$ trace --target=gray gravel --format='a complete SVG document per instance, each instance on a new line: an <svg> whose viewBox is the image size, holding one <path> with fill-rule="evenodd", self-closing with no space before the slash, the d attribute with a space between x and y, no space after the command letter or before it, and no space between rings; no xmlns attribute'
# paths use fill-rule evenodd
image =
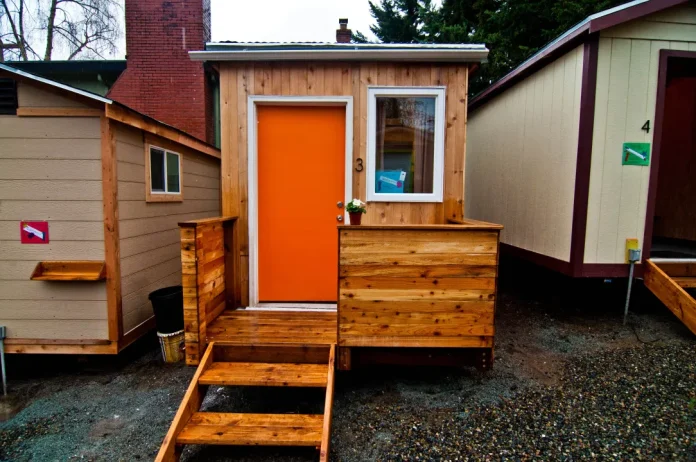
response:
<svg viewBox="0 0 696 462"><path fill-rule="evenodd" d="M520 271L509 270L511 283L502 278L497 314L496 361L492 371L481 373L472 369L397 367L383 367L338 373L332 436L332 459L351 462L392 460L405 461L455 460L696 460L696 337L638 284L627 328L621 325L624 283L577 287L547 275L529 274L529 279L519 280ZM150 338L118 358L12 357L10 364L12 398L7 403L23 409L9 421L0 424L0 461L76 460L114 461L152 460L169 425L194 370L181 365L165 365L160 361L155 340ZM212 387L203 407L210 411L293 412L320 412L323 396L315 390L239 389ZM315 449L191 447L183 454L186 461L316 461Z"/></svg>

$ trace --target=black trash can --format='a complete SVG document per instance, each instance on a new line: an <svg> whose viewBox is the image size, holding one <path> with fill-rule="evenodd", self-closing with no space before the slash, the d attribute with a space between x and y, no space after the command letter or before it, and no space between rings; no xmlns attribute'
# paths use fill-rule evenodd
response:
<svg viewBox="0 0 696 462"><path fill-rule="evenodd" d="M178 285L159 289L150 293L149 298L152 304L154 313L157 331L163 334L169 334L184 330L183 309L183 295L182 286Z"/></svg>

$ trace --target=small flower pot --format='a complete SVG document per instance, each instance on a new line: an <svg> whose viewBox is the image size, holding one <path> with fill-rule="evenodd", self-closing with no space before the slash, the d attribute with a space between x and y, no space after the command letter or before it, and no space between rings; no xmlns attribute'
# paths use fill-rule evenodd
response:
<svg viewBox="0 0 696 462"><path fill-rule="evenodd" d="M360 212L349 212L349 215L350 225L360 225L361 223L362 213Z"/></svg>

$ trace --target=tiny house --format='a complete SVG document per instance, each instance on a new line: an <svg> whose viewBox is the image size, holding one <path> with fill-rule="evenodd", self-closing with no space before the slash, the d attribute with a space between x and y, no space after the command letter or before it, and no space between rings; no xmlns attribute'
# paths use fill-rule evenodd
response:
<svg viewBox="0 0 696 462"><path fill-rule="evenodd" d="M177 223L182 220L215 216L220 214L220 151L176 129L138 113L107 98L0 64L0 325L7 327L6 351L12 353L42 353L115 354L155 326L148 294L157 288L181 284L180 243Z"/></svg>
<svg viewBox="0 0 696 462"><path fill-rule="evenodd" d="M637 0L588 17L470 101L466 188L466 216L504 224L501 241L502 250L574 277L626 277L628 273L627 248L642 248L642 258L669 257L693 258L696 254L696 203L692 173L696 160L694 137L696 130L695 102L696 76L696 6L688 1Z"/></svg>
<svg viewBox="0 0 696 462"><path fill-rule="evenodd" d="M334 367L345 370L393 357L394 351L407 352L409 363L449 353L460 365L468 355L483 369L492 366L500 225L464 218L464 170L467 140L467 79L489 52L483 45L421 45L326 43L210 43L204 51L190 52L192 59L206 62L220 74L222 217L180 223L187 363L199 366L156 460L177 460L183 444L199 444L316 446L323 461L328 459ZM271 415L199 412L207 385L317 387L326 389L324 415ZM361 226L347 224L346 204L356 197L367 204ZM337 34L349 35L343 23Z"/></svg>

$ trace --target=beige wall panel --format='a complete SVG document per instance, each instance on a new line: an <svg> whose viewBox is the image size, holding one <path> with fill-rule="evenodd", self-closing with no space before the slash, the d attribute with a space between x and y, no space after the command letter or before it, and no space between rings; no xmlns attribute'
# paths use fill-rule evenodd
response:
<svg viewBox="0 0 696 462"><path fill-rule="evenodd" d="M86 159L100 160L101 156L100 147L100 140L96 139L65 139L5 138L12 133L6 133L3 129L0 133L1 142L0 140L0 158L45 159L69 159L73 160ZM21 120L30 120L25 118Z"/></svg>
<svg viewBox="0 0 696 462"><path fill-rule="evenodd" d="M97 117L30 117L0 116L0 124L3 128L0 132L0 138L39 139L100 139L100 119Z"/></svg>
<svg viewBox="0 0 696 462"><path fill-rule="evenodd" d="M7 329L8 338L37 339L104 339L108 337L108 326L106 320L8 320L3 322ZM106 310L105 302L102 310Z"/></svg>
<svg viewBox="0 0 696 462"><path fill-rule="evenodd" d="M85 320L106 320L107 316L106 303L102 301L74 301L48 300L44 301L39 305L32 300L0 300L0 319L9 320ZM95 305L103 305L102 309L95 309Z"/></svg>
<svg viewBox="0 0 696 462"><path fill-rule="evenodd" d="M584 263L623 263L625 259L625 239L638 238L642 246L645 226L650 167L621 166L621 150L624 142L653 142L653 130L647 135L641 128L647 119L654 125L659 59L660 49L688 50L696 46L696 28L696 15L694 6L671 9L641 21L636 21L602 32L599 45L598 67L593 144Z"/></svg>
<svg viewBox="0 0 696 462"><path fill-rule="evenodd" d="M578 136L583 50L580 46L509 89L469 115L466 175L465 211L467 217L504 224L501 242L569 262Z"/></svg>
<svg viewBox="0 0 696 462"><path fill-rule="evenodd" d="M94 180L101 175L101 162L97 160L46 160L14 158L12 159L0 158L0 180L15 180L22 179L43 180L47 179L58 180Z"/></svg>
<svg viewBox="0 0 696 462"><path fill-rule="evenodd" d="M104 260L100 130L98 118L28 117L2 116L0 135L0 324L7 326L9 338L107 339L106 317L107 313L105 283L83 283L31 281L30 276L39 261L62 260ZM81 107L68 98L21 84L19 93L21 107ZM48 220L50 243L45 245L24 245L20 243L20 220Z"/></svg>
<svg viewBox="0 0 696 462"><path fill-rule="evenodd" d="M220 171L219 160L195 152L187 148L148 135L148 142L182 154L183 202L159 203L145 203L145 139L137 130L119 126L116 133L117 142L119 218L123 326L125 333L152 317L152 307L147 295L158 288L181 284L180 242L178 222L211 217L220 215Z"/></svg>
<svg viewBox="0 0 696 462"><path fill-rule="evenodd" d="M159 217L130 220L124 220L120 221L120 235L121 239L126 239L130 237L137 236L150 233L154 233L167 230L172 229L172 222L180 222L198 219L215 217L220 215L218 210L209 212L192 213Z"/></svg>
<svg viewBox="0 0 696 462"><path fill-rule="evenodd" d="M18 239L13 241L0 241L0 254L5 261L37 260L104 260L104 247L103 242L97 241L50 241L49 244L33 245L21 244Z"/></svg>
<svg viewBox="0 0 696 462"><path fill-rule="evenodd" d="M83 108L91 107L84 103L82 98L74 96L67 92L61 91L51 90L22 82L18 82L17 88L18 104L19 107L60 107Z"/></svg>
<svg viewBox="0 0 696 462"><path fill-rule="evenodd" d="M75 181L67 180L8 180L0 181L0 197L4 200L34 200L38 201L47 200L73 201L99 197L102 187L101 182L96 180Z"/></svg>
<svg viewBox="0 0 696 462"><path fill-rule="evenodd" d="M36 220L54 220L91 221L98 217L100 221L103 213L101 201L92 200L78 201L13 201L5 200L0 205L0 220L21 220L25 219Z"/></svg>
<svg viewBox="0 0 696 462"><path fill-rule="evenodd" d="M180 243L180 234L178 229L170 229L165 231L127 238L121 240L120 253L122 258L125 258L154 249L174 244Z"/></svg>
<svg viewBox="0 0 696 462"><path fill-rule="evenodd" d="M74 300L95 301L106 301L105 282L84 282L76 283L37 281L28 280L23 281L0 281L0 292L4 300L32 300L36 301L53 300L57 300L70 301ZM95 304L96 309L102 304Z"/></svg>

